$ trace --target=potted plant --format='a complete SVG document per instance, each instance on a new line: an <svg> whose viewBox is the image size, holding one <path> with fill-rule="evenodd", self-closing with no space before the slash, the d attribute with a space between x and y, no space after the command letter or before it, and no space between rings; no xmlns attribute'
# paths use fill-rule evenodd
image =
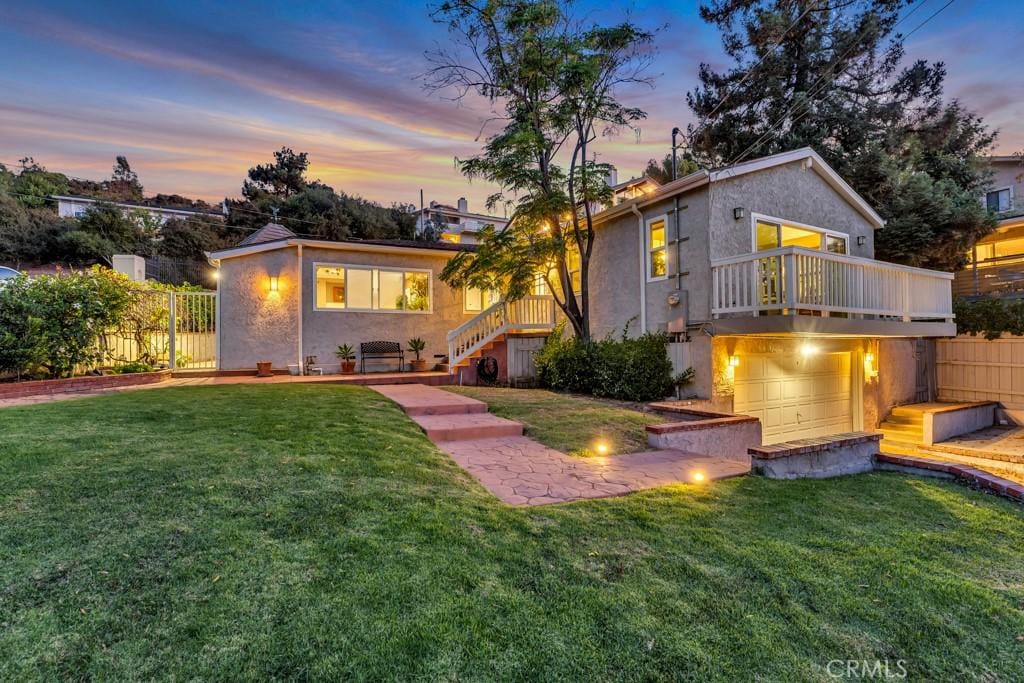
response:
<svg viewBox="0 0 1024 683"><path fill-rule="evenodd" d="M260 361L256 363L257 367L257 377L270 377L273 375L272 368L272 362L268 361Z"/></svg>
<svg viewBox="0 0 1024 683"><path fill-rule="evenodd" d="M408 340L408 350L415 354L415 360L411 361L410 364L412 371L418 372L422 372L426 370L426 360L421 358L420 354L426 347L425 341L418 337Z"/></svg>
<svg viewBox="0 0 1024 683"><path fill-rule="evenodd" d="M341 362L341 371L345 374L350 374L354 373L355 365L355 350L348 344L343 344L338 346L335 354Z"/></svg>

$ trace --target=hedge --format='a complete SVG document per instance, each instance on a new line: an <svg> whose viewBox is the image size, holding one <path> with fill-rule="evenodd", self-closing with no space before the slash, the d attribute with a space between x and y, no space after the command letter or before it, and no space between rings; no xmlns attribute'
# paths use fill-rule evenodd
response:
<svg viewBox="0 0 1024 683"><path fill-rule="evenodd" d="M1024 335L1024 299L1007 299L989 298L970 300L956 297L953 308L958 334L981 335L990 340L997 339L1003 334Z"/></svg>

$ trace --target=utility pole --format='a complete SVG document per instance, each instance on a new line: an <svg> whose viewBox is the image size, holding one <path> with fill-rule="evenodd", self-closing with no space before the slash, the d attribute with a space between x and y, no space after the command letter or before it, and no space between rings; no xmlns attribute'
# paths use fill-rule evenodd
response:
<svg viewBox="0 0 1024 683"><path fill-rule="evenodd" d="M677 137L681 132L680 127L673 127L671 134L672 158L671 180L676 180L677 178L678 167L677 160Z"/></svg>

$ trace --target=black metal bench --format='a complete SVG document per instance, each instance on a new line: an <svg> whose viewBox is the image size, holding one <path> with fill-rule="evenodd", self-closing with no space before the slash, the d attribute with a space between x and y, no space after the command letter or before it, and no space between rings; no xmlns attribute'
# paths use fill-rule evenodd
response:
<svg viewBox="0 0 1024 683"><path fill-rule="evenodd" d="M365 374L365 363L366 359L397 359L399 362L399 371L404 371L404 353L401 344L397 342L387 341L372 341L360 343L360 372Z"/></svg>

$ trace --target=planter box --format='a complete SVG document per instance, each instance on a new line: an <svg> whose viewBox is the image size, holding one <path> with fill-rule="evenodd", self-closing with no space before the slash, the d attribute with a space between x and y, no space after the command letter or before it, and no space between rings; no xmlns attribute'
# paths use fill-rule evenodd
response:
<svg viewBox="0 0 1024 683"><path fill-rule="evenodd" d="M77 377L64 379L30 381L6 384L0 384L0 400L34 396L90 392L98 390L158 383L171 378L171 370L162 370L154 372Z"/></svg>

